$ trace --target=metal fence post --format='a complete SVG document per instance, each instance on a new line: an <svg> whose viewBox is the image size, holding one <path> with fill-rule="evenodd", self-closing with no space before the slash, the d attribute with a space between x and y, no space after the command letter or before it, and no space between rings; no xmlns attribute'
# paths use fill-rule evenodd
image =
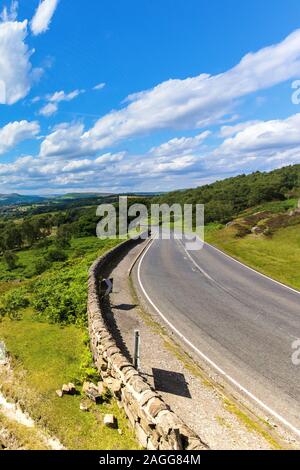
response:
<svg viewBox="0 0 300 470"><path fill-rule="evenodd" d="M135 330L134 335L134 366L138 371L140 368L140 332L137 330Z"/></svg>

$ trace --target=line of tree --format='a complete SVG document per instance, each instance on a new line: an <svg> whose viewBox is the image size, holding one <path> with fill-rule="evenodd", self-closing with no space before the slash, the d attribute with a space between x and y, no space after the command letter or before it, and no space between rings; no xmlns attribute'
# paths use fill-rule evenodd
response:
<svg viewBox="0 0 300 470"><path fill-rule="evenodd" d="M167 193L159 197L153 198L151 202L172 204L177 203L182 204L205 204L205 217L206 223L215 222L226 223L246 209L267 202L277 200L283 200L294 197L299 197L300 191L300 165L289 166L269 172L256 172L249 175L244 174L239 176L233 177L197 188Z"/></svg>

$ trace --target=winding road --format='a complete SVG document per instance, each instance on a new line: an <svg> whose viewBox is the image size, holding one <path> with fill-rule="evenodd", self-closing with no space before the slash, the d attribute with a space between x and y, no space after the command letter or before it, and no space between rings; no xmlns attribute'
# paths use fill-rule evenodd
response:
<svg viewBox="0 0 300 470"><path fill-rule="evenodd" d="M136 270L136 286L152 308L183 341L192 350L221 376L249 399L256 403L275 422L282 424L300 438L300 366L293 365L292 358L293 351L292 345L300 336L300 293L254 271L207 244L199 251L187 251L183 241L173 237L171 240L154 239L140 258Z"/></svg>

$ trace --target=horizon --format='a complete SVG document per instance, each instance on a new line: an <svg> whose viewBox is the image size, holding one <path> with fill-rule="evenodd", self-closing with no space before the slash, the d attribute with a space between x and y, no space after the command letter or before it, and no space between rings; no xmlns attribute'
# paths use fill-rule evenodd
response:
<svg viewBox="0 0 300 470"><path fill-rule="evenodd" d="M135 194L166 194L170 192L185 191L201 188L203 186L213 184L217 182L221 182L231 178L236 178L244 175L249 176L256 173L268 173L293 166L300 165L300 161L299 163L291 164L278 167L268 171L255 170L250 172L239 173L231 176L227 176L223 178L216 179L210 183L203 184L196 187L192 187L176 188L171 191L165 190L167 191L130 191L116 192L101 190L91 190L87 191L73 190L54 193L28 192L23 191L6 193L7 192L0 192L0 196L9 196L14 194L20 196L32 196L48 198L53 197L58 197L70 194L85 194L98 195L102 194L107 195L124 195L132 193Z"/></svg>

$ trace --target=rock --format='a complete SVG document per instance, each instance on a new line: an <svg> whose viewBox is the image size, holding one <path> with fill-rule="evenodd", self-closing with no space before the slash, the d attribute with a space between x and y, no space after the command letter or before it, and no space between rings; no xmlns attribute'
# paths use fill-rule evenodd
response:
<svg viewBox="0 0 300 470"><path fill-rule="evenodd" d="M65 394L69 394L69 390L70 390L68 385L64 384L62 387L62 393Z"/></svg>
<svg viewBox="0 0 300 470"><path fill-rule="evenodd" d="M123 435L123 431L120 429L118 429L118 431L119 435Z"/></svg>
<svg viewBox="0 0 300 470"><path fill-rule="evenodd" d="M136 423L135 426L135 430L138 441L142 447L146 449L147 447L148 435L147 435L139 424L140 423Z"/></svg>
<svg viewBox="0 0 300 470"><path fill-rule="evenodd" d="M85 382L83 385L82 392L92 401L96 403L99 403L102 399L102 397L98 390L98 387L94 384L90 382Z"/></svg>
<svg viewBox="0 0 300 470"><path fill-rule="evenodd" d="M82 402L80 404L80 410L84 412L88 412L89 411L89 407L86 403Z"/></svg>
<svg viewBox="0 0 300 470"><path fill-rule="evenodd" d="M290 211L289 214L290 217L296 216L300 214L300 208L297 208L297 209Z"/></svg>
<svg viewBox="0 0 300 470"><path fill-rule="evenodd" d="M255 226L251 229L251 233L255 234L259 234L262 233L262 229L260 227L256 226Z"/></svg>
<svg viewBox="0 0 300 470"><path fill-rule="evenodd" d="M106 414L103 421L104 425L110 428L116 428L117 422L117 421L114 415L112 415Z"/></svg>
<svg viewBox="0 0 300 470"><path fill-rule="evenodd" d="M181 438L180 434L179 429L172 429L168 437L168 440L171 446L172 450L176 450L178 451L183 450L183 447Z"/></svg>
<svg viewBox="0 0 300 470"><path fill-rule="evenodd" d="M76 388L74 384L73 383L69 383L68 385L69 389L69 394L71 395L75 395L76 393Z"/></svg>
<svg viewBox="0 0 300 470"><path fill-rule="evenodd" d="M98 382L98 391L101 396L105 394L107 392L107 388L105 384L102 382Z"/></svg>
<svg viewBox="0 0 300 470"><path fill-rule="evenodd" d="M82 392L85 393L86 393L86 392L89 388L91 384L90 382L85 382L83 383Z"/></svg>
<svg viewBox="0 0 300 470"><path fill-rule="evenodd" d="M110 377L110 378L105 379L105 383L104 386L106 385L111 391L113 393L117 395L121 390L122 386L122 384L120 380L116 379Z"/></svg>
<svg viewBox="0 0 300 470"><path fill-rule="evenodd" d="M68 383L70 384L64 384L62 387L62 393L68 395L74 395L76 393L76 389L74 384L72 383Z"/></svg>
<svg viewBox="0 0 300 470"><path fill-rule="evenodd" d="M158 414L162 411L170 410L169 409L169 407L159 398L157 397L155 398L150 399L146 406L145 405L144 409L148 415L149 414L152 418L156 418Z"/></svg>
<svg viewBox="0 0 300 470"><path fill-rule="evenodd" d="M62 398L63 396L63 391L61 390L56 390L56 393L59 398Z"/></svg>

